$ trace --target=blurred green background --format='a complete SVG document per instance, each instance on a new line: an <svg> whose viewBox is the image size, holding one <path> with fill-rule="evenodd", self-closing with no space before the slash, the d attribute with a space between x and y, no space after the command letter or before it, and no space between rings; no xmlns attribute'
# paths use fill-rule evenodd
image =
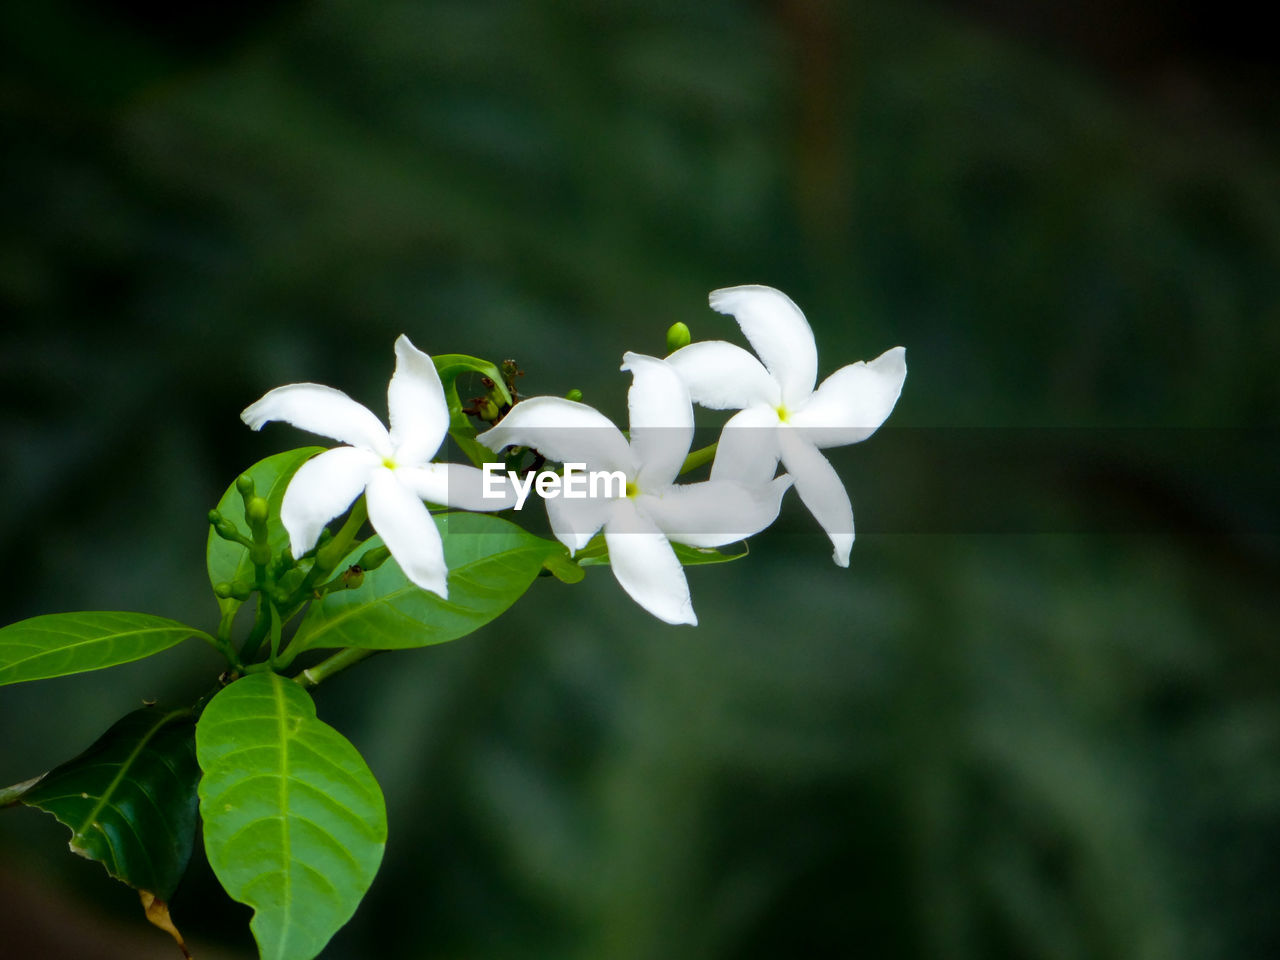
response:
<svg viewBox="0 0 1280 960"><path fill-rule="evenodd" d="M670 629L640 612L602 569L574 588L546 580L487 630L451 645L377 658L318 690L319 714L358 744L385 787L391 822L387 858L369 897L324 957L728 959L867 955L892 958L1253 958L1280 955L1280 653L1277 649L1280 180L1276 69L1263 35L1227 5L814 2L321 2L144 7L51 0L6 5L0 16L0 450L1 622L63 609L141 609L209 626L217 613L203 572L204 513L244 465L309 438L281 426L253 435L237 413L268 388L301 379L336 385L380 411L399 332L425 350L519 359L528 395L577 388L615 419L625 414L624 349L661 353L666 326L683 319L699 338L741 338L704 300L712 287L759 281L785 289L809 314L824 374L903 343L911 372L891 425L865 444L833 452L863 531L845 571L794 497L745 562L689 572L700 628ZM132 893L65 850L66 830L36 810L0 812L0 942L5 956L166 958L177 952L143 921ZM0 782L25 780L78 751L143 698L177 699L204 689L219 661L197 644L112 672L0 689ZM247 918L197 861L172 907L198 958L250 956Z"/></svg>

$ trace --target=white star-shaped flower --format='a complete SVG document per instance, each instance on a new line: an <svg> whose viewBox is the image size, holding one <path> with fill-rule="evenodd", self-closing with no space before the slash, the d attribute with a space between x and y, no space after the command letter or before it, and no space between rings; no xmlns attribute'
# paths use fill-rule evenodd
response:
<svg viewBox="0 0 1280 960"><path fill-rule="evenodd" d="M290 384L272 390L242 412L241 419L256 431L269 421L278 421L349 444L323 452L302 465L292 478L282 501L281 518L296 557L312 549L326 523L343 513L363 493L366 498L369 520L409 580L424 589L447 598L447 572L440 535L424 502L485 512L514 505L514 492L504 486L503 497L484 497L481 471L468 465L431 462L447 434L449 415L441 382L432 359L402 335L395 342L397 365L388 387L389 431L370 410L335 388L309 383Z"/></svg>
<svg viewBox="0 0 1280 960"><path fill-rule="evenodd" d="M721 341L694 342L666 358L686 383L693 401L707 408L740 410L724 426L711 475L712 479L736 479L748 484L771 478L780 459L801 498L833 542L835 563L847 567L855 532L851 504L841 480L820 449L859 442L872 434L891 413L906 377L905 348L894 347L872 361L854 363L837 370L816 387L817 357L813 333L801 310L784 294L768 286L749 285L715 290L709 296L711 308L735 318L760 359L740 347Z"/></svg>
<svg viewBox="0 0 1280 960"><path fill-rule="evenodd" d="M588 472L619 472L625 476L625 492L572 499L562 496L544 500L554 533L573 553L580 549L603 527L612 569L620 585L639 605L666 623L697 623L682 565L672 549L671 542L700 547L721 546L755 534L773 522L791 478L785 476L750 486L719 479L681 485L675 483L692 440L694 425L692 406L687 389L671 365L657 358L627 352L621 369L634 375L629 393L630 441L604 415L588 405L555 397L535 397L518 403L495 427L476 438L495 452L509 445L530 446L555 462L583 464Z"/></svg>

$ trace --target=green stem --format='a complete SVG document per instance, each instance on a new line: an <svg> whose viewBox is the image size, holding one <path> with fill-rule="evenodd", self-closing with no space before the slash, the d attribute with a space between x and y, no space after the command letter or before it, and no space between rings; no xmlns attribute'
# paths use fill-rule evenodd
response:
<svg viewBox="0 0 1280 960"><path fill-rule="evenodd" d="M302 671L292 679L307 689L315 687L326 679L380 652L377 650L348 648L333 655L313 666Z"/></svg>
<svg viewBox="0 0 1280 960"><path fill-rule="evenodd" d="M268 600L270 650L268 662L275 668L280 648L282 629L281 617L274 605Z"/></svg>
<svg viewBox="0 0 1280 960"><path fill-rule="evenodd" d="M223 636L223 625L220 625L219 633L216 637L200 631L196 634L207 642L226 658L230 666L235 669L241 669L243 665L234 648L227 637ZM228 625L228 618L224 616L223 623Z"/></svg>
<svg viewBox="0 0 1280 960"><path fill-rule="evenodd" d="M362 496L354 504L346 521L335 537L321 548L317 553L313 573L318 568L322 574L334 570L350 550L358 532L368 518L366 499Z"/></svg>
<svg viewBox="0 0 1280 960"><path fill-rule="evenodd" d="M228 644L230 643L230 637L235 616L239 608L238 602L236 606L223 612L219 625L217 635L218 641Z"/></svg>
<svg viewBox="0 0 1280 960"><path fill-rule="evenodd" d="M255 659L261 647L262 642L270 628L270 603L264 592L259 591L255 620L250 633L241 648L240 655L242 661L246 663L251 662Z"/></svg>
<svg viewBox="0 0 1280 960"><path fill-rule="evenodd" d="M712 444L689 453L682 465L679 473L684 474L713 460L717 449L718 443Z"/></svg>

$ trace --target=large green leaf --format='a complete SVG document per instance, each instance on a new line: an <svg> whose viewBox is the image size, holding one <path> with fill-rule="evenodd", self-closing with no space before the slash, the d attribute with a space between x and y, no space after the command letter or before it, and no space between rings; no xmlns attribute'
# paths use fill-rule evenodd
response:
<svg viewBox="0 0 1280 960"><path fill-rule="evenodd" d="M274 555L287 543L287 534L279 520L281 503L289 481L302 464L326 448L317 445L286 451L261 460L245 471L254 481L256 494L265 498L269 506L268 541ZM250 585L254 578L254 567L246 547L222 538L210 527L207 544L207 565L210 581L214 585L239 579ZM245 515L243 499L233 483L218 501L217 510L248 536L249 528ZM219 600L224 613L238 608L241 602L232 597Z"/></svg>
<svg viewBox="0 0 1280 960"><path fill-rule="evenodd" d="M105 668L148 657L193 636L213 642L208 634L172 620L146 614L122 612L79 612L37 616L0 628L0 685L61 676Z"/></svg>
<svg viewBox="0 0 1280 960"><path fill-rule="evenodd" d="M501 518L474 513L450 513L434 517L443 540L445 560L449 569L447 601L410 583L393 560L366 574L360 588L330 593L310 606L290 647L290 657L304 649L350 647L369 649L393 649L417 647L448 641L466 635L498 616L522 595L549 560L568 554L560 543L540 538ZM376 537L359 550L380 542Z"/></svg>
<svg viewBox="0 0 1280 960"><path fill-rule="evenodd" d="M491 395L495 394L498 403L510 405L513 401L499 370L493 363L478 358L459 354L444 354L433 358L443 386L450 417L449 432L464 454L478 466L494 458L494 454L482 445L475 442L476 428L462 409L463 405L458 391L457 378L464 374L473 373L488 377L493 384Z"/></svg>
<svg viewBox="0 0 1280 960"><path fill-rule="evenodd" d="M230 896L256 910L251 925L264 960L310 960L354 912L372 881L382 858L386 836L386 812L380 787L355 747L331 727L317 719L312 699L298 684L270 673L257 673L230 684L210 701L199 721L196 735L197 757L204 774L199 791L206 849L211 867Z"/></svg>
<svg viewBox="0 0 1280 960"><path fill-rule="evenodd" d="M194 746L194 722L191 710L165 711L151 705L124 716L82 754L46 774L17 797L22 803L48 812L71 830L71 851L102 864L113 877L167 902L184 873L192 850L197 824L197 786L199 775Z"/></svg>

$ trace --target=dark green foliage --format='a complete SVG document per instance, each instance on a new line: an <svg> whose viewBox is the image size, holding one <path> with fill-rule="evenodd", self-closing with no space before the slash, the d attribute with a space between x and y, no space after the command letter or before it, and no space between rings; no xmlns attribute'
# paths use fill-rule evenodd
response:
<svg viewBox="0 0 1280 960"><path fill-rule="evenodd" d="M70 847L75 853L101 863L111 875L166 902L172 896L187 867L196 834L198 769L195 753L195 722L191 710L167 711L153 705L124 716L84 753L52 770L16 799L53 815L73 832Z"/></svg>

